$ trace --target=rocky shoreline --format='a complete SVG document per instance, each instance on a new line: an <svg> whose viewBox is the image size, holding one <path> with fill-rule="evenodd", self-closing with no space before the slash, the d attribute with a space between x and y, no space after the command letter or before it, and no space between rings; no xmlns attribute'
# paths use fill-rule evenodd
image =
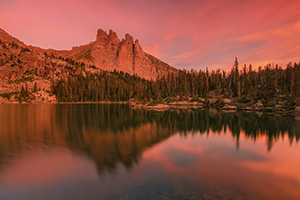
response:
<svg viewBox="0 0 300 200"><path fill-rule="evenodd" d="M261 112L269 112L283 114L295 114L300 115L300 105L296 106L294 110L281 110L270 107L263 106L263 105L259 103L257 104L253 104L251 107L249 106L234 105L228 104L221 106L208 105L204 103L194 102L183 101L169 102L159 102L154 104L150 104L153 102L142 103L138 103L130 99L129 104L132 109L141 109L148 110L161 111L165 111L171 109L199 109L212 108L216 108L223 111L240 111Z"/></svg>
<svg viewBox="0 0 300 200"><path fill-rule="evenodd" d="M52 101L46 101L48 102L43 101L39 102L35 101L29 102L21 102L23 103L5 101L1 102L0 101L0 105L9 104L128 104L133 109L138 109L158 111L165 111L171 109L200 109L215 108L224 111L237 111L260 112L266 112L282 114L291 114L300 115L300 105L298 105L292 110L277 110L271 107L267 107L260 104L261 103L246 106L227 104L221 106L209 105L205 103L193 102L184 101L166 102L157 102L153 101L147 102L137 102L132 99L128 101L112 102L113 101L90 102L57 102L56 100Z"/></svg>
<svg viewBox="0 0 300 200"><path fill-rule="evenodd" d="M34 101L28 102L24 102L20 103L16 101L12 102L8 101L5 101L1 102L0 100L0 105L4 105L17 104L128 104L128 101L124 101L116 102L108 101L92 102L58 102L55 100L53 101L42 101L38 102Z"/></svg>

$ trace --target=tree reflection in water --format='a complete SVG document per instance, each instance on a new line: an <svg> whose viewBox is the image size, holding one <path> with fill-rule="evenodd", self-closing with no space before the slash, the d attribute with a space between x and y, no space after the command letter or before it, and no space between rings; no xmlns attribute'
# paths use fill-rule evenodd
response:
<svg viewBox="0 0 300 200"><path fill-rule="evenodd" d="M161 112L138 110L132 110L128 105L116 104L61 104L56 105L0 105L0 124L1 128L0 133L0 156L3 163L5 158L29 148L41 148L60 145L88 156L96 163L99 173L106 170L113 171L119 162L123 164L128 168L138 161L144 150L178 133L182 135L195 134L231 134L236 141L236 148L239 148L239 139L242 134L254 141L261 137L267 138L267 150L271 151L273 144L277 142L281 137L288 136L291 144L299 141L300 135L300 123L294 116L286 115L278 115L265 113L229 112L220 112L216 110L173 110Z"/></svg>

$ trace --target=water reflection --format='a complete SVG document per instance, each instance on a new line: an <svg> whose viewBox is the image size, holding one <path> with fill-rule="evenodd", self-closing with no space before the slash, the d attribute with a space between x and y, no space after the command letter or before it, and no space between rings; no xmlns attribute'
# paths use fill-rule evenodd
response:
<svg viewBox="0 0 300 200"><path fill-rule="evenodd" d="M264 184L270 184L272 189L279 187L282 194L290 194L292 198L299 197L295 189L300 185L300 176L297 170L300 164L296 159L299 154L300 123L294 116L290 116L256 113L234 112L222 113L215 110L196 110L157 112L130 109L127 105L86 104L82 105L0 105L0 189L0 198L19 199L12 191L19 189L22 195L30 199L37 190L42 191L37 197L48 199L55 198L54 193L61 194L61 198L74 198L74 189L81 187L76 195L77 199L84 198L88 193L92 197L100 197L104 199L154 199L159 197L167 199L187 199L200 198L204 199L225 197L230 199L237 196L243 198L277 198L279 194L271 195L258 190ZM254 191L259 191L255 197L249 194ZM243 183L242 176L249 183ZM99 187L105 188L99 194ZM274 180L282 184L273 183ZM280 146L276 148L278 142Z"/></svg>
<svg viewBox="0 0 300 200"><path fill-rule="evenodd" d="M274 143L287 135L291 144L299 141L300 135L300 123L294 116L290 116L256 113L234 112L222 113L215 110L197 110L157 112L130 109L127 105L108 105L104 104L76 105L10 105L0 106L0 124L1 128L0 133L0 154L1 158L29 148L42 148L52 146L60 145L85 154L92 158L97 164L99 171L103 169L113 169L119 161L128 167L135 163L145 149L179 132L181 135L194 134L219 134L225 132L231 134L236 141L236 148L239 148L240 133L244 133L245 137L254 141L263 136L266 138L267 148L270 152Z"/></svg>

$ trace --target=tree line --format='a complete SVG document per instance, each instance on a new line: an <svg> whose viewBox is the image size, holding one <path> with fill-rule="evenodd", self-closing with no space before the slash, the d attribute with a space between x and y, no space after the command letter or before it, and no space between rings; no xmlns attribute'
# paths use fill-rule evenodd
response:
<svg viewBox="0 0 300 200"><path fill-rule="evenodd" d="M104 71L94 74L87 72L84 76L83 74L60 79L52 84L52 92L56 95L59 102L77 102L118 101L127 101L132 98L139 101L159 100L171 97L176 97L180 99L194 98L199 97L206 99L211 98L225 98L234 99L239 102L244 103L254 103L260 100L265 103L272 102L280 98L292 104L296 104L296 99L300 97L300 63L288 63L285 69L277 65L273 66L270 63L263 68L259 67L255 71L251 65L240 67L236 57L233 68L228 72L219 70L213 70L209 72L208 69L196 71L194 70L180 70L175 73L171 73L166 76L159 77L155 80L146 80L135 75L131 75L127 73L115 71L112 72Z"/></svg>

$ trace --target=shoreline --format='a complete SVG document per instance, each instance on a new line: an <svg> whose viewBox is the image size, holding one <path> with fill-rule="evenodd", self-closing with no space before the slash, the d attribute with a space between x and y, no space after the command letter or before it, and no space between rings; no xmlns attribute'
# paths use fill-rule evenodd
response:
<svg viewBox="0 0 300 200"><path fill-rule="evenodd" d="M262 108L264 107L242 107L238 108L237 106L230 105L226 105L222 107L218 106L209 106L202 104L204 103L186 102L182 103L178 102L167 103L163 104L151 105L148 104L152 102L149 102L145 104L138 104L135 102L131 100L127 101L113 102L110 101L92 102L32 102L34 103L28 102L19 103L17 102L11 102L1 103L0 105L48 105L52 104L63 105L72 104L76 105L85 104L127 104L133 109L137 109L153 111L166 111L170 109L178 109L182 110L191 109L205 109L214 108L222 111L223 112L227 112L225 111L232 112L238 111L251 112L259 112L270 113L283 114L300 115L300 109L299 105L295 110L275 110L270 107Z"/></svg>
<svg viewBox="0 0 300 200"><path fill-rule="evenodd" d="M278 111L274 110L258 109L225 109L213 107L206 107L188 106L172 106L168 107L142 106L131 106L132 109L153 110L151 111L165 111L171 109L178 109L182 110L191 109L207 109L214 108L222 111L223 112L239 112L237 111L246 112L261 112L266 113L283 114L300 115L300 111L294 111L296 110L288 111Z"/></svg>
<svg viewBox="0 0 300 200"><path fill-rule="evenodd" d="M106 102L102 101L100 102L21 102L23 103L15 102L10 102L0 103L0 105L40 105L55 104L59 104L57 105L63 104L61 105L66 104L128 104L128 102L127 101L121 102Z"/></svg>
<svg viewBox="0 0 300 200"><path fill-rule="evenodd" d="M261 107L263 106L258 107L254 107L256 105L253 105L253 107L238 107L233 105L226 105L222 107L220 106L208 106L201 103L186 103L188 102L180 103L174 103L176 102L170 103L153 105L153 106L149 105L149 103L143 104L138 104L134 102L130 102L129 100L129 104L132 109L155 110L153 111L165 111L171 109L206 109L213 108L218 109L222 111L234 111L255 112L273 113L282 114L287 114L300 115L300 107L296 107L296 109L294 110L276 110L270 107Z"/></svg>

